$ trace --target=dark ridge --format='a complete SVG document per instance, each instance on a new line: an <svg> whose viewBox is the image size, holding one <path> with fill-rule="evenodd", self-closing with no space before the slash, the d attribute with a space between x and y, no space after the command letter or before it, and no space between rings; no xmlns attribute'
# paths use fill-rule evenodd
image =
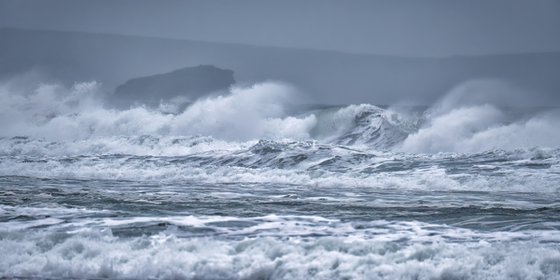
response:
<svg viewBox="0 0 560 280"><path fill-rule="evenodd" d="M110 93L117 86L132 78L147 76L191 65L214 65L235 71L235 80L244 85L268 80L285 82L294 85L309 97L306 103L337 104L360 103L380 104L394 104L403 100L409 104L431 104L457 85L467 81L475 80L498 79L530 93L531 104L520 104L524 106L546 105L555 106L560 104L560 53L551 52L471 56L458 56L439 58L417 58L362 54L349 54L337 52L227 44L223 43L72 32L49 31L0 28L0 80L32 70L40 71L49 77L71 85L77 81L99 81Z"/></svg>
<svg viewBox="0 0 560 280"><path fill-rule="evenodd" d="M134 103L140 103L153 106L157 106L161 102L168 102L173 99L182 98L183 103L194 100L209 93L227 90L231 85L235 83L232 70L221 69L210 65L199 65L201 66L183 68L170 72L132 79L117 87L112 98L118 106L132 105Z"/></svg>

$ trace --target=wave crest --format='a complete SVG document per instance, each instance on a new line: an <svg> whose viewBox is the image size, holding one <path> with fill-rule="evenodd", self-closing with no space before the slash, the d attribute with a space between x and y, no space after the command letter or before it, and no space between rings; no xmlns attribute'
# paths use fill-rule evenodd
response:
<svg viewBox="0 0 560 280"><path fill-rule="evenodd" d="M532 147L560 147L560 110L518 114L493 105L483 100L484 92L473 95L471 84L459 87L424 113L417 111L410 113L392 109L384 109L370 104L352 105L310 110L296 114L289 114L293 110L294 88L280 83L266 83L245 87L233 87L228 94L207 97L196 101L177 114L143 106L132 107L124 110L109 109L104 106L98 83L76 83L71 89L58 85L41 85L31 92L15 90L6 86L0 86L0 96L3 101L0 105L0 136L6 137L25 136L59 141L66 140L84 140L118 137L135 137L145 135L157 137L188 137L200 135L231 142L257 141L261 139L277 140L288 139L298 141L316 140L322 143L374 149L422 153L453 152L477 152L500 149L509 150ZM474 90L481 91L485 87L478 85ZM476 97L474 101L467 98L472 95Z"/></svg>

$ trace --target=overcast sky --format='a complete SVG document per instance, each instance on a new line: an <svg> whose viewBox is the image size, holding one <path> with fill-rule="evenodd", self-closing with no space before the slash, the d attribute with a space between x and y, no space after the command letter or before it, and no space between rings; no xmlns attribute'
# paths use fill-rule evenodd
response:
<svg viewBox="0 0 560 280"><path fill-rule="evenodd" d="M560 51L560 0L394 0L366 1L296 0L268 1L264 0L184 1L108 0L52 0L48 1L14 0L0 0L0 26L83 31L166 37L250 44L336 50L347 52L390 54L410 56L443 56L461 54L478 54L546 51Z"/></svg>

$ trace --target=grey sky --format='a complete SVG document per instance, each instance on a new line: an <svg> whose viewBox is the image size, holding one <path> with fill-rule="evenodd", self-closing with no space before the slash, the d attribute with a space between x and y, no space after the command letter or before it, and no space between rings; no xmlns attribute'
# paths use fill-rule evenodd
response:
<svg viewBox="0 0 560 280"><path fill-rule="evenodd" d="M101 0L92 1L72 0L33 1L29 0L0 0L0 26L84 31L179 38L250 44L336 50L350 52L405 55L410 56L443 56L461 54L481 54L547 51L560 51L560 1L556 0L405 0L357 1L309 0L305 1L293 0L274 1L258 0L228 1L191 1Z"/></svg>

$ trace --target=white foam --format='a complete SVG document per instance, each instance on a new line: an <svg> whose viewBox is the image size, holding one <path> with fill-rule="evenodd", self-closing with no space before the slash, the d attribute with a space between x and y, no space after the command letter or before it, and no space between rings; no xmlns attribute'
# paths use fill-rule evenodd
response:
<svg viewBox="0 0 560 280"><path fill-rule="evenodd" d="M109 229L92 229L69 234L53 231L31 231L24 234L1 231L0 250L9 253L0 258L0 275L7 277L53 277L102 278L169 279L309 279L336 279L340 278L369 279L560 279L560 248L554 243L539 243L540 236L531 232L521 233L481 233L414 222L392 223L378 221L370 225L371 233L355 230L348 234L336 235L338 231L345 231L343 225L327 226L335 232L329 237L287 237L260 236L242 239L204 238L180 238L170 232L147 236L124 238L114 237ZM267 232L283 225L271 221L260 226L259 230ZM303 230L312 228L316 225L303 222L297 226ZM317 225L317 230L325 229Z"/></svg>
<svg viewBox="0 0 560 280"><path fill-rule="evenodd" d="M175 136L205 135L227 140L245 140L263 138L285 138L302 139L310 137L307 132L315 122L314 115L301 118L285 116L283 107L290 99L293 89L286 85L275 83L258 84L245 88L233 88L229 94L205 98L197 101L178 114L169 114L145 107L136 107L125 110L105 109L98 96L101 95L97 82L79 83L68 89L58 85L41 85L33 92L18 92L8 87L0 87L0 98L4 101L0 105L1 137L22 136L44 137L51 140L74 139L85 139L108 136L168 135Z"/></svg>
<svg viewBox="0 0 560 280"><path fill-rule="evenodd" d="M0 176L25 176L45 178L92 179L171 182L235 183L294 184L311 187L365 187L374 189L429 190L504 191L527 192L558 192L557 183L560 178L560 157L555 153L551 153L548 159L532 159L535 154L523 151L519 154L513 154L511 159L488 156L487 161L498 160L494 163L486 164L482 174L469 163L469 157L450 156L446 154L421 157L417 156L386 154L370 154L340 149L326 149L330 146L311 146L306 150L299 150L292 146L280 146L280 151L267 154L255 153L252 147L231 148L227 150L217 150L191 154L184 157L150 157L122 155L65 157L56 158L6 156L0 163ZM448 173L445 166L452 163L457 164L462 162L468 170L458 173ZM402 169L390 170L390 166L401 166ZM535 166L543 165L543 169L534 169ZM421 163L417 168L413 165L417 163Z"/></svg>
<svg viewBox="0 0 560 280"><path fill-rule="evenodd" d="M235 151L255 145L256 141L252 141L242 142L218 140L210 137L196 136L189 136L183 137L177 136L164 136L162 137L143 135L141 136L125 136L95 137L83 140L51 141L44 138L0 138L0 155L9 156L54 157L84 155L119 154L135 155L140 156L182 156L208 152L227 151Z"/></svg>

